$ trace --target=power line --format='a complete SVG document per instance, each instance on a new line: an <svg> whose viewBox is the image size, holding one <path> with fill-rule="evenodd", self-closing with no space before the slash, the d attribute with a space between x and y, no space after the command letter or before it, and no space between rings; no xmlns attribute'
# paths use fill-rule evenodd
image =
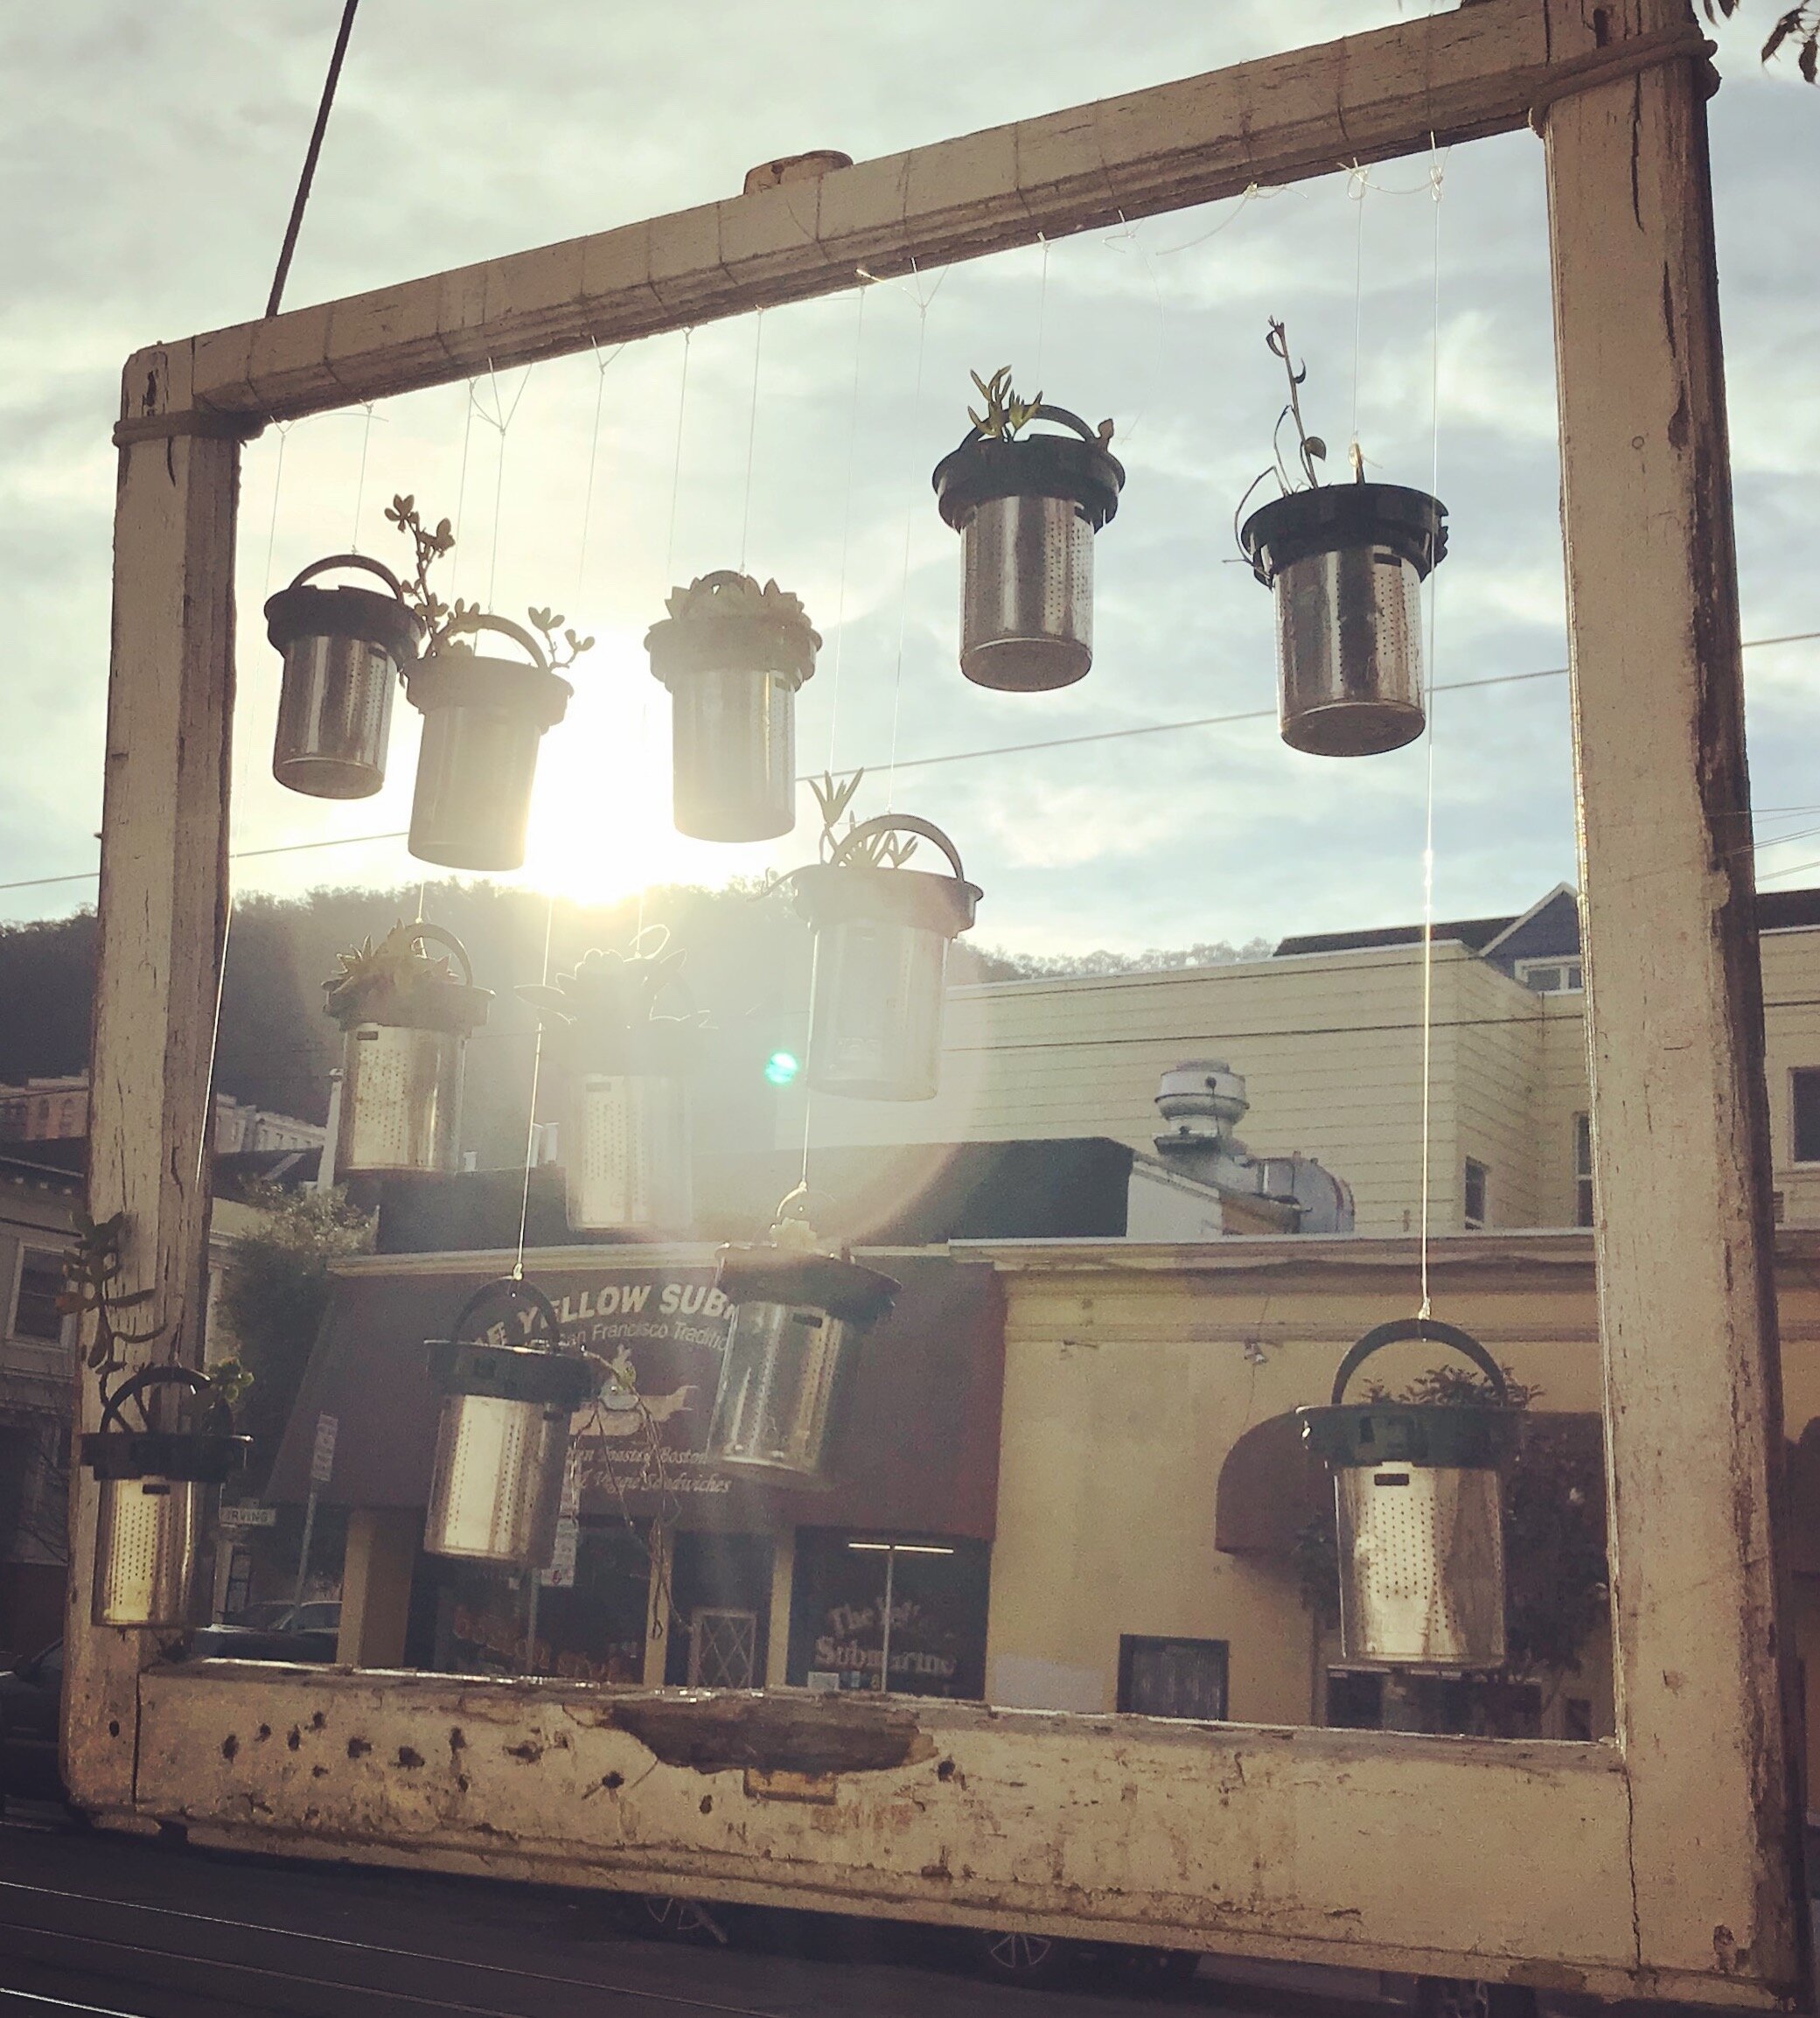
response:
<svg viewBox="0 0 1820 2018"><path fill-rule="evenodd" d="M896 759L896 770L921 768L1220 726L1276 719L1276 709L1261 709L1204 717L1189 718L979 749ZM229 859L239 861L332 848L370 845L408 838L405 829L235 851ZM1437 684L1431 691L1457 693L1566 676L1569 669L1564 667ZM99 870L91 870L0 883L0 892L94 880ZM1820 640L1820 631L1743 641L1743 650ZM813 783L817 773L798 776L797 784ZM1803 807L1764 811L1807 811ZM1762 848L1782 844L1777 841L1764 841Z"/></svg>

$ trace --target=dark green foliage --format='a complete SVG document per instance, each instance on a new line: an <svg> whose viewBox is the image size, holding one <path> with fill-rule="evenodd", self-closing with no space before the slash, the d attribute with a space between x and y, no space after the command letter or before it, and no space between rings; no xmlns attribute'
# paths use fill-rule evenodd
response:
<svg viewBox="0 0 1820 2018"><path fill-rule="evenodd" d="M267 1184L247 1187L246 1200L266 1214L258 1230L233 1240L220 1307L239 1351L228 1376L242 1381L235 1412L239 1428L255 1439L252 1460L245 1474L248 1485L262 1482L276 1453L328 1302L331 1260L371 1249L372 1223L338 1192L286 1191Z"/></svg>

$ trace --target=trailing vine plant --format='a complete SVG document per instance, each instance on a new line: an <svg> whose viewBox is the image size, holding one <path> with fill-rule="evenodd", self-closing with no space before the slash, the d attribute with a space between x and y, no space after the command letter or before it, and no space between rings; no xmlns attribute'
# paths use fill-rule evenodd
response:
<svg viewBox="0 0 1820 2018"><path fill-rule="evenodd" d="M151 1288L122 1294L118 1286L125 1272L122 1253L126 1219L123 1211L97 1223L84 1211L78 1211L75 1225L76 1240L62 1261L65 1287L57 1302L59 1313L94 1319L94 1337L85 1356L86 1366L101 1376L104 1386L108 1374L123 1370L128 1363L120 1347L155 1344L165 1331L163 1324L143 1330L122 1330L115 1321L122 1312L144 1307L155 1298Z"/></svg>

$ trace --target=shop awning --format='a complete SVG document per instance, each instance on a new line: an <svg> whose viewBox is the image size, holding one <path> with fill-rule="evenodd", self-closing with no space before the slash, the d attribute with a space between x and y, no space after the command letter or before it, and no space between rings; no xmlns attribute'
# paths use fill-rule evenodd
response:
<svg viewBox="0 0 1820 2018"><path fill-rule="evenodd" d="M563 1337L630 1365L655 1428L660 1458L644 1447L637 1417L579 1416L584 1513L648 1515L670 1500L683 1527L771 1533L805 1526L990 1539L994 1530L1003 1375L1003 1303L994 1269L936 1254L875 1257L903 1286L892 1312L859 1340L833 1432L826 1482L817 1489L761 1483L708 1463L703 1452L728 1320L714 1292L712 1249L666 1266L624 1246L526 1258L526 1274L558 1306ZM403 1508L427 1504L439 1400L429 1383L423 1341L443 1335L481 1280L471 1257L373 1257L339 1275L267 1493L289 1503L306 1497L318 1417L337 1420L333 1476L321 1491L327 1505Z"/></svg>
<svg viewBox="0 0 1820 2018"><path fill-rule="evenodd" d="M1331 1493L1325 1466L1305 1450L1295 1415L1291 1412L1265 1419L1245 1431L1232 1445L1220 1470L1216 1499L1216 1547L1226 1553L1286 1557L1292 1552L1297 1536L1329 1503Z"/></svg>

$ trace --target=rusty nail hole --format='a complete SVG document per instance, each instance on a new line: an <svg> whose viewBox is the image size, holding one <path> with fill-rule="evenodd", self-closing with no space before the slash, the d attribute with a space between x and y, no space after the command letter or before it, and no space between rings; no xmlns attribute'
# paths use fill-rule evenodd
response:
<svg viewBox="0 0 1820 2018"><path fill-rule="evenodd" d="M294 1752L299 1750L301 1744L301 1731L299 1727L293 1726L288 1734L287 1742L288 1748Z"/></svg>
<svg viewBox="0 0 1820 2018"><path fill-rule="evenodd" d="M271 1726L261 1723L258 1728L256 1735L258 1740L261 1742L268 1740L272 1736Z"/></svg>
<svg viewBox="0 0 1820 2018"><path fill-rule="evenodd" d="M458 1726L451 1728L449 1742L451 1753L455 1753L465 1749L466 1742L464 1732Z"/></svg>
<svg viewBox="0 0 1820 2018"><path fill-rule="evenodd" d="M616 1770L609 1772L604 1776L601 1783L602 1786L609 1791L616 1791L624 1784L624 1776Z"/></svg>
<svg viewBox="0 0 1820 2018"><path fill-rule="evenodd" d="M118 1720L110 1720L108 1726L108 1734L111 1738L118 1738L121 1734L121 1726Z"/></svg>
<svg viewBox="0 0 1820 2018"><path fill-rule="evenodd" d="M713 1805L712 1796L704 1795L700 1804L700 1812L705 1816L712 1813Z"/></svg>
<svg viewBox="0 0 1820 2018"><path fill-rule="evenodd" d="M349 1740L346 1749L348 1758L357 1759L371 1752L373 1748L370 1742L363 1738L356 1736Z"/></svg>
<svg viewBox="0 0 1820 2018"><path fill-rule="evenodd" d="M311 1716L310 1728L314 1730L319 1731L325 1728L326 1721L325 1713L319 1710Z"/></svg>
<svg viewBox="0 0 1820 2018"><path fill-rule="evenodd" d="M939 1762L937 1770L938 1779L945 1782L952 1779L956 1772L955 1762L951 1758L945 1758Z"/></svg>
<svg viewBox="0 0 1820 2018"><path fill-rule="evenodd" d="M422 1756L409 1746L401 1746L397 1752L397 1764L401 1768L413 1769L420 1767L424 1763Z"/></svg>
<svg viewBox="0 0 1820 2018"><path fill-rule="evenodd" d="M457 1786L460 1792L464 1794L469 1791L470 1784L468 1777L461 1774L457 1778Z"/></svg>
<svg viewBox="0 0 1820 2018"><path fill-rule="evenodd" d="M221 1747L221 1755L225 1760L232 1761L235 1756L239 1749L237 1736L231 1733L224 1739Z"/></svg>
<svg viewBox="0 0 1820 2018"><path fill-rule="evenodd" d="M328 1769L319 1763L311 1767L312 1777L318 1778L327 1777Z"/></svg>

